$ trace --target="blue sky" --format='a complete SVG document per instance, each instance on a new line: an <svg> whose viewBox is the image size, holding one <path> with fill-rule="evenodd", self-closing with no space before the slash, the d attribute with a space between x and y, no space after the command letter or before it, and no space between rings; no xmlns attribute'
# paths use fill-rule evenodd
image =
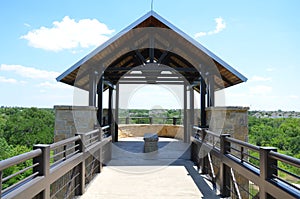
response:
<svg viewBox="0 0 300 199"><path fill-rule="evenodd" d="M1 93L0 106L53 107L53 105L64 105L73 104L73 88L55 81L56 77L107 39L120 31L150 10L150 0L114 0L106 1L86 0L44 1L30 0L22 1L13 0L0 2L0 24L1 28L0 47L0 87ZM213 0L208 1L200 0L174 1L168 0L154 0L154 11L198 41L248 78L247 82L228 89L224 91L226 105L237 106L249 106L251 110L285 110L300 111L300 50L300 14L298 10L300 6L300 1L295 0L279 1L263 0L265 1Z"/></svg>

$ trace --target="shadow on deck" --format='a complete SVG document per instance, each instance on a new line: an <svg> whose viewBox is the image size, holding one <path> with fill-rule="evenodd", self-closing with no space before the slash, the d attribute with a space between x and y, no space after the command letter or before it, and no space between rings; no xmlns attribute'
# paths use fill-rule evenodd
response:
<svg viewBox="0 0 300 199"><path fill-rule="evenodd" d="M114 143L112 149L112 160L106 164L102 173L98 175L88 187L84 195L80 197L81 199L104 198L220 198L218 192L209 180L204 176L200 175L190 158L190 145L177 140L165 138L161 138L158 143L159 149L157 152L143 153L143 139L138 137L132 138L121 139L118 143Z"/></svg>

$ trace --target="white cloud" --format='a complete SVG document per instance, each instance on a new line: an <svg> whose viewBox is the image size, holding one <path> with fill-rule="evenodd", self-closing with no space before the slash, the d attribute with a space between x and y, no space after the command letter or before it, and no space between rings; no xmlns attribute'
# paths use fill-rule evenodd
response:
<svg viewBox="0 0 300 199"><path fill-rule="evenodd" d="M3 77L4 76L0 76L0 82L3 83L13 83L14 84L18 82L16 79Z"/></svg>
<svg viewBox="0 0 300 199"><path fill-rule="evenodd" d="M85 48L99 45L106 41L109 37L108 35L113 34L114 30L109 29L106 24L100 22L96 19L82 19L77 22L73 19L66 15L61 21L53 21L53 27L49 28L43 26L38 29L33 30L29 32L25 35L21 36L22 39L28 40L30 46L47 50L54 51L58 51L66 49L72 49L80 47Z"/></svg>
<svg viewBox="0 0 300 199"><path fill-rule="evenodd" d="M196 33L194 36L195 38L199 38L207 35L207 33L205 32L198 32L200 33Z"/></svg>
<svg viewBox="0 0 300 199"><path fill-rule="evenodd" d="M259 86L254 86L249 88L250 90L250 94L257 95L267 95L272 92L273 88L272 90L272 87L263 85L257 85Z"/></svg>
<svg viewBox="0 0 300 199"><path fill-rule="evenodd" d="M54 80L59 74L58 72L42 70L30 67L28 67L20 65L11 65L1 64L0 67L0 71L10 71L15 73L23 77L28 78L35 79L39 79Z"/></svg>
<svg viewBox="0 0 300 199"><path fill-rule="evenodd" d="M249 80L255 82L267 81L271 81L273 79L269 77L254 76Z"/></svg>
<svg viewBox="0 0 300 199"><path fill-rule="evenodd" d="M223 18L219 17L217 18L215 18L216 26L214 30L206 32L200 32L195 34L194 36L195 38L204 37L202 36L217 34L226 28L226 24Z"/></svg>

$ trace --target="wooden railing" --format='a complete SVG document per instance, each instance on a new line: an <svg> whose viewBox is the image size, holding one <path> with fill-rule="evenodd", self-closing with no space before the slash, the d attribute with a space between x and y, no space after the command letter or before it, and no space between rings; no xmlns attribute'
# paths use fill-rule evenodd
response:
<svg viewBox="0 0 300 199"><path fill-rule="evenodd" d="M223 197L246 198L241 196L242 191L250 193L247 198L258 198L262 199L269 198L282 198L286 199L291 198L300 198L300 191L299 187L283 178L279 173L291 176L296 181L300 182L300 176L295 172L291 172L278 166L284 164L294 168L299 171L300 167L300 160L289 156L278 153L276 148L270 147L259 147L230 137L229 133L220 135L202 128L194 127L195 133L191 138L192 142L192 158L203 174L208 174L211 178L213 182L218 182L221 194ZM252 195L249 190L240 190L245 188L240 186L235 178L235 173L242 176L250 182L254 184L259 188L258 192ZM212 161L212 157L218 160L218 164ZM218 174L214 173L217 166Z"/></svg>
<svg viewBox="0 0 300 199"><path fill-rule="evenodd" d="M78 133L76 136L48 145L43 144L35 145L33 150L29 152L4 160L0 161L0 198L4 199L9 198L18 198L22 199L27 198L73 198L77 195L83 194L86 185L96 173L100 172L102 167L102 163L109 160L111 155L111 135L109 135L109 125L86 133ZM8 176L3 176L6 169L15 169L17 171ZM13 179L17 183L6 183ZM20 165L24 168L20 170L17 169ZM3 188L3 185L8 186ZM17 179L22 178L22 180Z"/></svg>

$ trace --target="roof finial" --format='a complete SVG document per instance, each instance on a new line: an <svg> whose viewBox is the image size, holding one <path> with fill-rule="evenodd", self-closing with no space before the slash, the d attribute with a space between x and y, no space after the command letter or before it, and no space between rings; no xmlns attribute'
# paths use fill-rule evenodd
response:
<svg viewBox="0 0 300 199"><path fill-rule="evenodd" d="M153 11L153 0L151 0L151 11Z"/></svg>

